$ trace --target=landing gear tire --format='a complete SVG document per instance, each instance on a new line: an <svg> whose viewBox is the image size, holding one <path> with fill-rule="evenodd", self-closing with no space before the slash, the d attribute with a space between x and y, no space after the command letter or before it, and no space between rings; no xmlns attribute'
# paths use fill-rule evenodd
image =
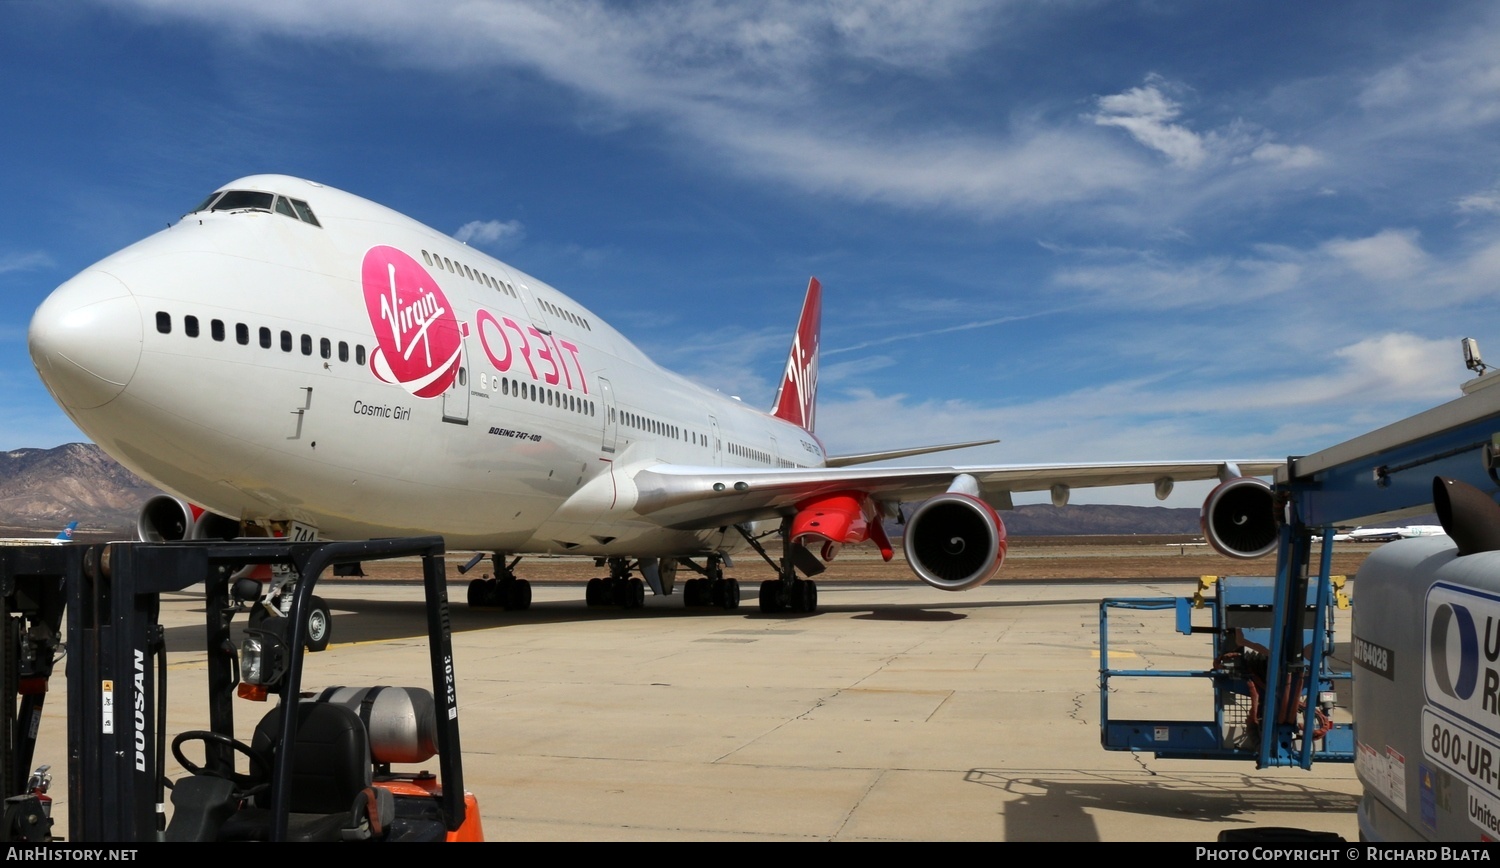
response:
<svg viewBox="0 0 1500 868"><path fill-rule="evenodd" d="M817 609L818 597L818 590L815 582L811 580L804 580L799 582L803 590L802 597L802 606L798 611L810 614L815 613Z"/></svg>
<svg viewBox="0 0 1500 868"><path fill-rule="evenodd" d="M467 591L467 603L470 608L486 607L489 591L489 581L476 578L469 583Z"/></svg>
<svg viewBox="0 0 1500 868"><path fill-rule="evenodd" d="M810 580L795 579L789 592L788 607L791 611L801 613L812 613L816 611L817 605L817 590L816 583Z"/></svg>
<svg viewBox="0 0 1500 868"><path fill-rule="evenodd" d="M604 587L604 580L600 578L596 577L588 580L586 587L586 592L585 597L587 606L592 607L600 606L605 604Z"/></svg>
<svg viewBox="0 0 1500 868"><path fill-rule="evenodd" d="M759 608L762 613L774 613L782 611L783 607L779 596L780 586L779 580L766 580L761 583L759 590Z"/></svg>
<svg viewBox="0 0 1500 868"><path fill-rule="evenodd" d="M628 601L625 608L643 608L645 597L645 582L638 578L634 578L629 580L628 586L629 590Z"/></svg>
<svg viewBox="0 0 1500 868"><path fill-rule="evenodd" d="M516 611L524 611L530 608L532 596L529 580L517 579L511 582L506 593L505 609Z"/></svg>
<svg viewBox="0 0 1500 868"><path fill-rule="evenodd" d="M720 585L722 589L722 599L720 604L726 611L738 609L741 601L741 593L739 583L735 578L721 580Z"/></svg>
<svg viewBox="0 0 1500 868"><path fill-rule="evenodd" d="M314 653L324 651L328 647L331 637L331 611L323 599L315 595L309 599L310 609L307 616L307 631L305 644L308 651Z"/></svg>

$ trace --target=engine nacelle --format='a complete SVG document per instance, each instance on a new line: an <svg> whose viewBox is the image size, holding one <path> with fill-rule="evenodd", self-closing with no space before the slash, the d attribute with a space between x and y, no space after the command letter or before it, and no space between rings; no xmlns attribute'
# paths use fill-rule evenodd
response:
<svg viewBox="0 0 1500 868"><path fill-rule="evenodd" d="M1251 477L1240 477L1224 481L1209 494L1200 513L1200 522L1205 539L1219 554L1238 559L1254 559L1276 552L1279 540L1279 529L1272 486L1263 480Z"/></svg>
<svg viewBox="0 0 1500 868"><path fill-rule="evenodd" d="M138 541L155 542L200 539L233 539L241 535L239 522L196 506L178 498L163 494L152 497L143 506L137 516L136 534Z"/></svg>
<svg viewBox="0 0 1500 868"><path fill-rule="evenodd" d="M927 500L916 509L907 521L903 546L908 563L919 578L935 588L951 591L966 590L984 584L998 572L1007 551L1006 529L998 514L984 501L966 494L950 491Z"/></svg>

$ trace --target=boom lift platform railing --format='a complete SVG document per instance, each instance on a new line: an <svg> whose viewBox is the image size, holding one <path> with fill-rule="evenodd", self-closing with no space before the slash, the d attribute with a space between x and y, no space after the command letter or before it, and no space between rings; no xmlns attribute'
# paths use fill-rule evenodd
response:
<svg viewBox="0 0 1500 868"><path fill-rule="evenodd" d="M1107 750L1151 751L1157 758L1255 760L1259 766L1287 764L1283 759L1294 756L1298 762L1353 760L1353 743L1349 725L1331 721L1332 698L1336 682L1349 679L1348 671L1337 671L1329 664L1335 608L1348 608L1341 575L1305 587L1299 622L1287 627L1274 606L1279 586L1277 577L1203 577L1193 597L1107 598L1100 603L1100 666L1101 740ZM1171 613L1178 633L1211 635L1210 667L1187 669L1129 669L1110 666L1109 617L1112 612L1151 612ZM1205 720L1157 720L1111 719L1110 692L1120 690L1118 679L1202 679L1212 687L1213 718ZM1296 637L1299 666L1289 673L1277 673L1271 649L1290 642L1282 634ZM1194 624L1194 613L1206 610L1209 624ZM1277 691L1267 685L1285 685Z"/></svg>
<svg viewBox="0 0 1500 868"><path fill-rule="evenodd" d="M1500 392L1500 373L1486 373L1476 357L1469 366L1482 374L1465 384L1460 398L1308 456L1293 457L1275 473L1272 508L1279 524L1277 571L1268 599L1272 615L1266 681L1282 688L1268 691L1261 735L1255 757L1257 768L1294 765L1309 769L1315 760L1349 760L1344 745L1352 746L1352 735L1333 728L1321 750L1299 734L1315 730L1314 712L1326 674L1342 676L1328 668L1328 645L1305 642L1309 610L1314 624L1323 624L1334 594L1329 572L1335 527L1395 520L1433 511L1433 477L1444 477L1465 482L1493 495L1500 484ZM1105 614L1109 608L1177 608L1185 602L1167 598L1158 600L1106 600L1101 610L1101 675L1102 739L1107 750L1154 750L1160 756L1245 758L1244 751L1214 745L1205 725L1160 721L1112 721L1107 717L1109 680L1124 676L1181 677L1177 674L1109 668ZM1310 569L1314 538L1321 537L1321 558L1317 569ZM1226 674L1204 669L1194 677L1221 678ZM1215 691L1220 698L1231 687L1221 683ZM1221 602L1213 629L1221 627Z"/></svg>

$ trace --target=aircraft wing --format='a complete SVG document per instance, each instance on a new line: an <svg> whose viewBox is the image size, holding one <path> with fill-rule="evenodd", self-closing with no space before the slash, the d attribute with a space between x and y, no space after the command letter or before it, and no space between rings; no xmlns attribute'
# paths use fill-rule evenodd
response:
<svg viewBox="0 0 1500 868"><path fill-rule="evenodd" d="M1083 464L983 466L783 468L734 468L659 464L646 467L631 475L637 495L636 511L669 527L684 529L714 527L790 514L806 499L837 492L858 491L884 502L919 501L945 492L961 474L977 480L981 498L1000 509L1009 508L1012 492L1079 488L1147 484L1156 485L1159 495L1174 482L1268 475L1286 462L1278 460L1249 460Z"/></svg>

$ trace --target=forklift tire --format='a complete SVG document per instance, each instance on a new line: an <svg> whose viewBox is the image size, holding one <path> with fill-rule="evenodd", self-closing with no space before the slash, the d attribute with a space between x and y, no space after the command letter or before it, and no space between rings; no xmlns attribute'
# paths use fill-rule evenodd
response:
<svg viewBox="0 0 1500 868"><path fill-rule="evenodd" d="M309 652L320 652L326 650L331 638L331 613L326 603L318 596L314 595L309 599L310 609L307 618L307 630L306 647Z"/></svg>

